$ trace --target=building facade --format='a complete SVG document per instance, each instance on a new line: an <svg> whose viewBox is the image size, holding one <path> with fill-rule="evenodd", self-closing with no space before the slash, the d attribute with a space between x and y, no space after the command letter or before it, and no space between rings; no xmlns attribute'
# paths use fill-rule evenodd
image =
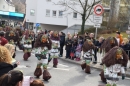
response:
<svg viewBox="0 0 130 86"><path fill-rule="evenodd" d="M65 29L66 29L73 26L77 25L81 25L82 21L81 16L77 13L71 10L71 11L69 10L65 12L64 11L65 8L63 6L59 5L55 5L54 3L56 3L61 0L36 0L32 1L30 0L26 0L26 22L36 23L40 23L42 29L53 30L60 30L58 31ZM93 26L93 22L90 21L93 19L93 16L90 16L88 20L86 21L86 25ZM34 25L35 27L35 24Z"/></svg>
<svg viewBox="0 0 130 86"><path fill-rule="evenodd" d="M15 12L15 7L11 2L10 0L0 0L0 10L5 11L11 12Z"/></svg>

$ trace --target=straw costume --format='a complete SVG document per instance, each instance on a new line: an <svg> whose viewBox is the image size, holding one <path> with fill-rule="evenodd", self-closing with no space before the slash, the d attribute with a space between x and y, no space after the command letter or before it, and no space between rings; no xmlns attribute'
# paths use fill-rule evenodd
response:
<svg viewBox="0 0 130 86"><path fill-rule="evenodd" d="M48 72L47 67L49 55L49 53L51 49L52 43L48 36L44 34L40 34L36 40L35 45L34 43L35 51L35 56L37 57L38 61L37 66L34 73L35 76L38 77L42 75L42 71L41 66L43 67L43 79L46 81L48 81L51 77L50 73Z"/></svg>
<svg viewBox="0 0 130 86"><path fill-rule="evenodd" d="M29 60L27 59L31 56L32 46L32 39L30 34L32 34L30 32L32 31L28 30L26 31L25 32L23 36L22 40L24 44L23 46L24 50L24 55L23 56L24 60Z"/></svg>
<svg viewBox="0 0 130 86"><path fill-rule="evenodd" d="M89 74L91 74L90 65L89 67L91 60L92 62L92 58L94 55L94 50L93 52L94 46L94 45L92 41L88 39L87 38L83 45L83 53L84 51L83 57L85 61L82 65L81 63L81 67L84 71L85 68L85 72Z"/></svg>
<svg viewBox="0 0 130 86"><path fill-rule="evenodd" d="M56 31L54 31L51 36L52 45L51 54L51 58L53 58L53 67L57 68L58 62L59 53L60 45L59 33Z"/></svg>
<svg viewBox="0 0 130 86"><path fill-rule="evenodd" d="M116 85L117 81L119 81L118 73L120 73L121 71L122 76L122 80L126 79L125 78L125 69L124 69L126 66L128 61L128 57L124 50L121 48L117 46L113 48L107 53L106 54L102 61L104 65L104 72L103 70L104 76L101 76L101 80L104 82L105 80L107 83L107 85L105 86L118 86ZM102 78L103 77L105 78Z"/></svg>

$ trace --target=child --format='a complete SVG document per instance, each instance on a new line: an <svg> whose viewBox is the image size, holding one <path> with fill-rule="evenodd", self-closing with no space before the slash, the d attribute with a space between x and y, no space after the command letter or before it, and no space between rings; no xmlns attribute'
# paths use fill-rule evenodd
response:
<svg viewBox="0 0 130 86"><path fill-rule="evenodd" d="M43 82L40 80L33 80L35 81L31 82L30 86L45 86Z"/></svg>
<svg viewBox="0 0 130 86"><path fill-rule="evenodd" d="M76 48L76 52L75 53L76 57L76 61L80 61L81 53L82 45L83 44L79 43Z"/></svg>

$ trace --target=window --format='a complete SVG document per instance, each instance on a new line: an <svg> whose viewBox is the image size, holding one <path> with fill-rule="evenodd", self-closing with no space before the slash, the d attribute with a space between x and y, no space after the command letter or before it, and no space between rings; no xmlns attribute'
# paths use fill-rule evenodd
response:
<svg viewBox="0 0 130 86"><path fill-rule="evenodd" d="M77 13L74 12L73 14L73 18L77 18Z"/></svg>
<svg viewBox="0 0 130 86"><path fill-rule="evenodd" d="M35 10L31 9L30 11L30 15L33 16L35 15Z"/></svg>
<svg viewBox="0 0 130 86"><path fill-rule="evenodd" d="M54 13L51 15L56 16L56 11L51 12Z"/></svg>
<svg viewBox="0 0 130 86"><path fill-rule="evenodd" d="M46 10L46 16L50 16L50 10Z"/></svg>
<svg viewBox="0 0 130 86"><path fill-rule="evenodd" d="M60 17L63 16L63 11L59 11L59 15Z"/></svg>

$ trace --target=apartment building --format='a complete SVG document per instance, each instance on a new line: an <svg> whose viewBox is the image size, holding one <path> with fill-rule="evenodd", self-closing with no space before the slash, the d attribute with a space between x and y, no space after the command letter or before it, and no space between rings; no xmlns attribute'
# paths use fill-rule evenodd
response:
<svg viewBox="0 0 130 86"><path fill-rule="evenodd" d="M33 0L35 1L30 0L26 0L26 22L33 23L34 23L34 27L36 23L40 23L42 29L52 30L56 30L60 31L68 28L71 29L71 27L76 28L77 25L77 32L80 28L78 27L81 25L82 21L81 16L77 13L71 10L66 11L65 13L64 8L64 7L60 5L56 5L53 3L56 3L61 0ZM93 18L93 16L90 16L88 20L86 22L86 27L87 25L89 26L93 26L93 22L91 21Z"/></svg>

